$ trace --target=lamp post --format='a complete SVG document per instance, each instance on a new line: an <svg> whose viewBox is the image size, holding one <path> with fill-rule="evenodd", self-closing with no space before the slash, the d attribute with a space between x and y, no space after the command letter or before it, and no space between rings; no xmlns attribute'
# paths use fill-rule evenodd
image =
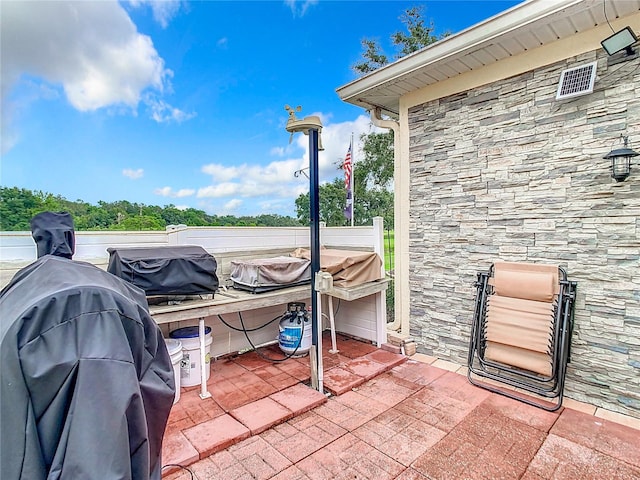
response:
<svg viewBox="0 0 640 480"><path fill-rule="evenodd" d="M289 112L289 118L285 127L291 135L290 140L297 131L309 136L309 165L310 193L310 242L311 264L311 297L312 329L312 345L310 351L311 383L313 388L324 393L323 384L322 343L322 317L319 313L321 307L320 296L316 286L316 280L320 272L320 235L319 212L319 151L323 150L320 134L322 129L322 123L318 116L308 116L302 119L297 119L294 113L302 110L299 105L295 110L287 105L285 109Z"/></svg>

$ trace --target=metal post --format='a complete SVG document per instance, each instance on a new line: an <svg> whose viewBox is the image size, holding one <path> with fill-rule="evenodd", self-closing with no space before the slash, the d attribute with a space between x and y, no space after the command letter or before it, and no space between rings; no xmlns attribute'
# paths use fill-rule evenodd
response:
<svg viewBox="0 0 640 480"><path fill-rule="evenodd" d="M322 352L319 348L318 327L318 297L315 284L316 276L320 270L320 250L319 205L319 184L318 175L319 167L318 142L319 134L317 129L309 128L310 192L310 239L311 261L311 271L312 275L311 282L312 334L312 345L316 352L316 365L312 366L312 371L321 368L322 363L320 359ZM318 389L323 388L319 384Z"/></svg>
<svg viewBox="0 0 640 480"><path fill-rule="evenodd" d="M206 369L206 357L205 334L205 322L204 317L199 317L199 325L198 336L199 334L200 362L201 388L200 397L201 399L210 398L212 394L207 390Z"/></svg>

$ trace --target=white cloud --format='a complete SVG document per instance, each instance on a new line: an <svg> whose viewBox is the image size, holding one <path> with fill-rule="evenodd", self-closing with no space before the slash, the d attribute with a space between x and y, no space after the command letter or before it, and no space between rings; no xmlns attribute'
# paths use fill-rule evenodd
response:
<svg viewBox="0 0 640 480"><path fill-rule="evenodd" d="M275 156L284 156L286 149L283 147L273 147L270 151L270 155Z"/></svg>
<svg viewBox="0 0 640 480"><path fill-rule="evenodd" d="M296 178L295 173L308 167L308 153L309 137L303 134L297 133L291 149L303 152L299 157L273 161L265 165L253 164L227 165L220 163L211 163L203 166L200 171L212 177L212 184L198 189L197 197L202 199L249 198L255 198L262 211L269 211L275 202L286 201L290 202L310 189L308 177L299 174ZM380 130L372 126L368 117L361 114L355 121L330 124L329 117L316 113L323 120L322 140L325 150L319 153L319 182L327 182L343 175L339 167L344 159L353 133L354 143L354 160L358 161L359 153L359 139L361 134ZM274 147L271 151L284 151L284 147Z"/></svg>
<svg viewBox="0 0 640 480"><path fill-rule="evenodd" d="M52 83L61 83L70 103L79 110L88 111L114 104L123 104L133 108L139 103L141 92L148 86L162 91L167 71L150 38L137 32L136 27L121 6L116 1L84 2L3 2L2 26L3 34L3 66L2 77L3 89L8 88L24 73L43 78Z"/></svg>
<svg viewBox="0 0 640 480"><path fill-rule="evenodd" d="M222 183L205 187L198 189L197 196L199 198L221 198L230 196L235 195L239 192L240 184L228 182L224 182L226 183Z"/></svg>
<svg viewBox="0 0 640 480"><path fill-rule="evenodd" d="M195 189L181 189L176 192L175 191L174 197L179 198L187 197L190 196L194 195L195 191Z"/></svg>
<svg viewBox="0 0 640 480"><path fill-rule="evenodd" d="M191 196L195 194L195 189L182 189L175 191L169 186L164 187L155 189L153 193L157 195L165 197L178 198L182 198Z"/></svg>
<svg viewBox="0 0 640 480"><path fill-rule="evenodd" d="M215 184L207 187L201 188L198 193L198 197L221 197L238 194L247 197L253 197L268 194L277 194L281 195L287 184L295 179L294 172L304 167L302 159L290 159L272 162L265 166L244 164L237 166L226 167L220 164L209 164L202 167L202 172L212 176Z"/></svg>
<svg viewBox="0 0 640 480"><path fill-rule="evenodd" d="M19 141L19 137L18 133L14 130L9 128L10 129L3 129L2 135L0 137L0 151L2 155L3 155L10 151Z"/></svg>
<svg viewBox="0 0 640 480"><path fill-rule="evenodd" d="M272 213L285 210L290 207L289 202L282 200L265 200L267 201L262 201L258 203L259 207L262 212L267 212Z"/></svg>
<svg viewBox="0 0 640 480"><path fill-rule="evenodd" d="M226 37L222 37L224 38L220 38L216 43L216 45L219 47L217 48L226 49L228 46L228 38Z"/></svg>
<svg viewBox="0 0 640 480"><path fill-rule="evenodd" d="M284 0L285 5L289 7L292 12L294 17L303 17L306 13L309 7L317 4L319 0Z"/></svg>
<svg viewBox="0 0 640 480"><path fill-rule="evenodd" d="M165 29L168 25L170 20L174 18L180 9L181 4L181 0L131 0L129 3L134 7L139 7L143 5L147 5L151 7L154 19Z"/></svg>
<svg viewBox="0 0 640 480"><path fill-rule="evenodd" d="M177 199L191 197L192 205L196 208L200 208L210 214L254 215L277 212L286 215L295 215L294 200L309 190L309 177L295 173L303 169L308 174L309 157L308 153L309 137L301 133L296 133L290 146L286 135L281 139L281 144L265 151L262 159L258 159L253 163L237 163L221 160L200 166L200 170L203 175L199 178L190 177L194 183L187 184L188 188L176 189L170 186L165 186L155 189L153 194L169 199ZM331 182L336 178L342 178L343 172L338 168L344 160L353 133L354 145L353 159L356 163L362 159L360 136L364 133L384 131L373 126L368 116L363 114L351 121L341 122L332 122L329 114L313 113L320 117L323 123L322 140L325 150L319 153L319 183ZM274 151L283 152L285 157L275 159L269 155Z"/></svg>
<svg viewBox="0 0 640 480"><path fill-rule="evenodd" d="M238 199L233 199L224 204L223 210L227 213L235 211L243 204L242 200Z"/></svg>
<svg viewBox="0 0 640 480"><path fill-rule="evenodd" d="M135 170L133 169L125 169L122 171L122 175L131 179L134 180L138 179L143 177L144 173L144 169L140 168Z"/></svg>
<svg viewBox="0 0 640 480"><path fill-rule="evenodd" d="M202 167L202 172L208 174L212 176L214 181L225 182L233 179L239 177L239 170L235 167L226 167L220 164L210 164Z"/></svg>
<svg viewBox="0 0 640 480"><path fill-rule="evenodd" d="M165 123L173 121L180 123L196 116L196 113L187 113L170 105L163 100L157 98L153 95L148 95L144 97L144 102L150 110L152 119L159 123Z"/></svg>
<svg viewBox="0 0 640 480"><path fill-rule="evenodd" d="M11 108L26 108L29 102L21 98L8 100L8 95L17 83L37 82L48 87L49 93L42 89L39 98L31 98L36 89L30 88L28 100L51 98L51 86L61 87L69 103L77 110L85 112L115 106L114 111L135 113L141 100L148 105L152 118L158 122L171 121L183 122L194 116L171 106L159 97L164 93L171 92L170 80L172 73L156 50L150 37L140 33L122 6L115 0L96 1L2 1L2 14L0 18L0 28L2 32L2 68L1 75L3 114L3 135L11 127L5 120L17 117L6 112ZM166 22L179 8L179 1L149 2L159 22Z"/></svg>

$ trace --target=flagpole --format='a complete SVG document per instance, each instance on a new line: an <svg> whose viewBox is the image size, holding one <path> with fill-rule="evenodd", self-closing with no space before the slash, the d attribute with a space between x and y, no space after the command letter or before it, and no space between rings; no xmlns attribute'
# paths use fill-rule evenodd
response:
<svg viewBox="0 0 640 480"><path fill-rule="evenodd" d="M350 177L350 186L352 194L351 213L351 227L355 226L354 225L355 209L355 192L354 187L355 165L355 151L353 143L353 131L351 137L351 169L352 169Z"/></svg>

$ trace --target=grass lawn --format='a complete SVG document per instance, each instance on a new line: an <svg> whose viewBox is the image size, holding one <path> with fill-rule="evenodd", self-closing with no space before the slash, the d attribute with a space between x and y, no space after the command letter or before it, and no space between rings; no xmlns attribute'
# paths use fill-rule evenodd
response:
<svg viewBox="0 0 640 480"><path fill-rule="evenodd" d="M394 230L384 230L384 247L385 267L385 271L388 272L393 269L394 251Z"/></svg>

